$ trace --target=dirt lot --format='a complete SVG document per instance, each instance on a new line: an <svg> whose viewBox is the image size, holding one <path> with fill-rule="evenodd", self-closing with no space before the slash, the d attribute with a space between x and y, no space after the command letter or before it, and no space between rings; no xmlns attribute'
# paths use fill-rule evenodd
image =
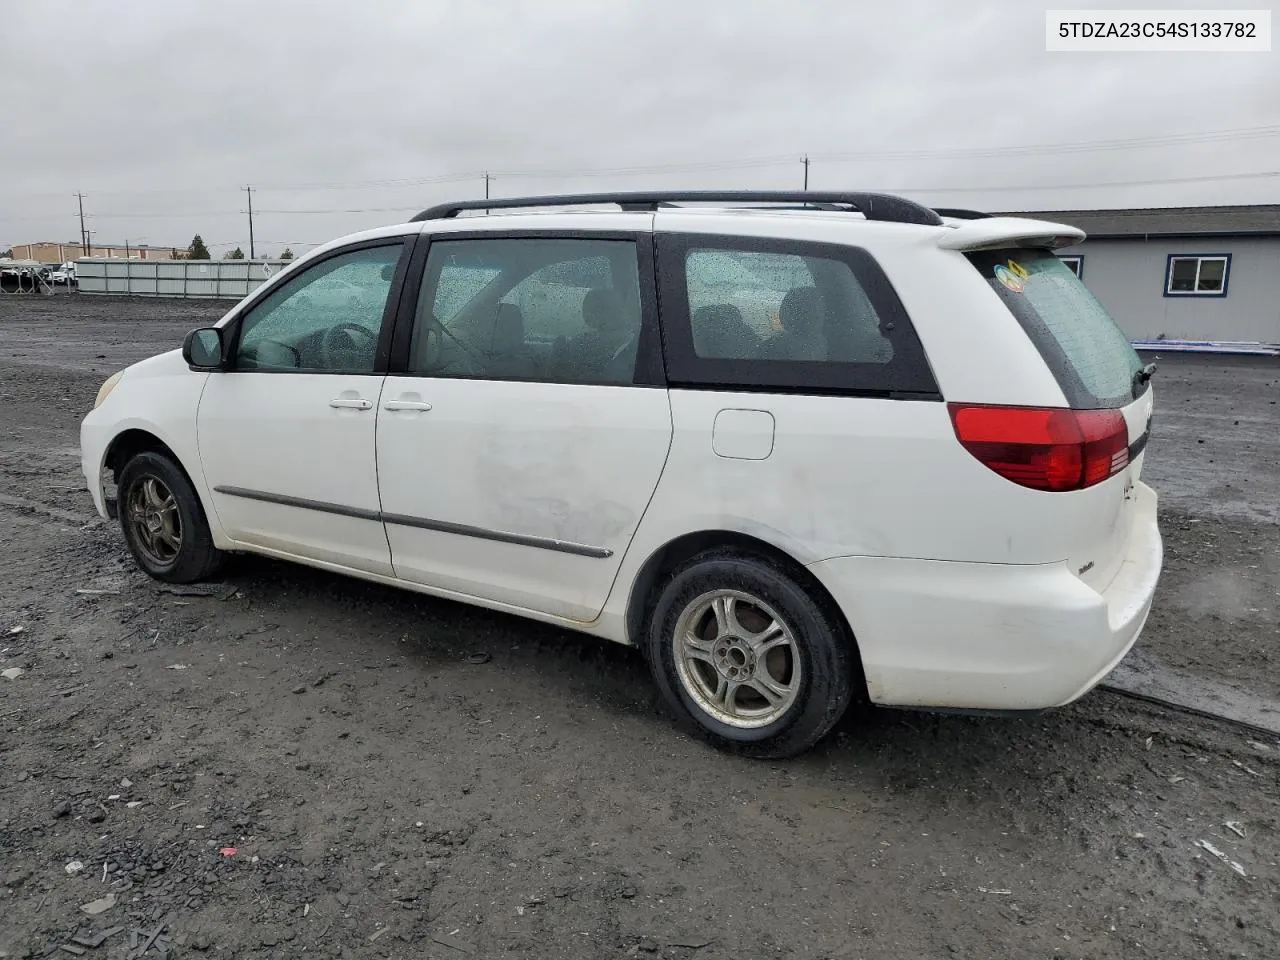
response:
<svg viewBox="0 0 1280 960"><path fill-rule="evenodd" d="M9 574L0 585L0 667L26 671L0 688L0 957L49 957L75 936L124 927L85 957L125 957L132 932L166 925L170 957L645 957L712 958L1273 957L1280 938L1280 742L1098 693L1036 720L973 719L888 711L851 714L835 737L798 762L757 764L722 755L678 735L633 652L518 620L272 562L241 560L210 597L167 593L132 569L115 529L94 517L77 462L78 423L104 377L129 362L177 345L184 331L221 313L220 305L62 297L41 301L0 300L0 532ZM1152 657L1276 698L1280 576L1280 365L1203 359L1163 361L1147 477L1161 491L1168 569L1143 647ZM1203 840L1241 867L1244 877L1196 843ZM80 906L114 896L114 904L91 917Z"/></svg>
<svg viewBox="0 0 1280 960"><path fill-rule="evenodd" d="M1157 360L1155 426L1143 476L1161 495L1161 524L1166 544L1166 568L1142 647L1169 665L1239 685L1280 702L1280 361L1254 358L1214 358L1173 354Z"/></svg>

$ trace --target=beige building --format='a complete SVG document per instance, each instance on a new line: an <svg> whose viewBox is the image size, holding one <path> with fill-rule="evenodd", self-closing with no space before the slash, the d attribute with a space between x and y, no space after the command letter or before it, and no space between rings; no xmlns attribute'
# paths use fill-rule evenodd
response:
<svg viewBox="0 0 1280 960"><path fill-rule="evenodd" d="M186 257L185 249L139 245L91 244L87 253L80 243L72 242L63 243L47 241L12 245L12 257L19 260L26 259L46 263L65 263L85 256L107 258L124 258L148 260L163 260Z"/></svg>
<svg viewBox="0 0 1280 960"><path fill-rule="evenodd" d="M1077 226L1088 235L1080 244L1056 250L1133 341L1182 340L1280 344L1280 204L1019 212L1012 215Z"/></svg>

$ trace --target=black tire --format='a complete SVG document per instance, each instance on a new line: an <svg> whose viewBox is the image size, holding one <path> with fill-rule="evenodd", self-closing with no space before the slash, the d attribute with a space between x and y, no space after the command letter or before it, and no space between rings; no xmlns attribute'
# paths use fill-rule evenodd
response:
<svg viewBox="0 0 1280 960"><path fill-rule="evenodd" d="M837 723L850 704L860 671L854 642L829 599L800 585L784 566L768 558L731 550L718 550L701 554L674 570L661 590L645 635L645 654L657 685L684 725L719 748L761 759L779 759L794 756L812 747ZM758 678L760 658L751 656L747 640L735 654L733 638L705 640L717 662L695 662L677 656L676 630L685 635L692 623L699 638L721 634L715 602L698 614L718 591L728 596L732 603L746 605L732 616L752 614L758 627L770 617L783 626L788 638L777 643L783 656L782 672L772 678L792 679L777 686L791 692L775 706L757 696L753 678L742 683L748 698L756 697L761 715L755 720L724 721L703 704L711 682L728 686L722 671ZM737 692L725 715L743 708Z"/></svg>
<svg viewBox="0 0 1280 960"><path fill-rule="evenodd" d="M222 565L226 555L214 546L204 510L186 475L168 456L153 452L142 452L130 459L120 472L117 484L117 512L127 545L139 567L154 579L174 583L189 583L210 578ZM152 530L139 517L133 505L146 501L148 492L161 494L160 500L167 504L171 496L173 506L153 513L164 516L158 523L160 529ZM173 545L175 530L178 543Z"/></svg>

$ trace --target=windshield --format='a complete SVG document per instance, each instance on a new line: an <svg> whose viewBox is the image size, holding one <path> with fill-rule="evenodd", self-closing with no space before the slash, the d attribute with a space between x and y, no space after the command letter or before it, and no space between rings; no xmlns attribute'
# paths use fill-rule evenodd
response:
<svg viewBox="0 0 1280 960"><path fill-rule="evenodd" d="M1128 404L1147 387L1136 375L1142 368L1141 361L1121 329L1070 268L1049 250L1010 249L969 253L969 258L1010 310L1037 347L1060 384L1071 407L1081 409L1114 408Z"/></svg>

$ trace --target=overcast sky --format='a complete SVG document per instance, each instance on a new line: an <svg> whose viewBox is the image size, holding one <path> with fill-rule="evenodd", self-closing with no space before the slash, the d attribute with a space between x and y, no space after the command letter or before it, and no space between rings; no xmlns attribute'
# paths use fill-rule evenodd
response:
<svg viewBox="0 0 1280 960"><path fill-rule="evenodd" d="M5 3L0 41L4 118L0 125L0 249L14 242L79 239L75 192L82 191L95 241L185 246L198 231L217 253L249 242L243 184L253 184L259 255L299 249L361 228L400 220L433 201L483 195L482 171L494 173L493 195L655 187L800 187L802 154L811 155L810 187L896 190L933 204L998 209L1054 209L1280 201L1280 177L1240 177L1280 169L1280 54L1046 54L1044 9L1131 5L1059 2L751 0L237 0L120 0L109 3ZM1229 4L1160 2L1164 7L1272 7L1275 0ZM1225 132L1224 136L1152 145L1150 139ZM1079 149L1118 139L1122 148ZM1076 149L1016 150L1068 144Z"/></svg>

